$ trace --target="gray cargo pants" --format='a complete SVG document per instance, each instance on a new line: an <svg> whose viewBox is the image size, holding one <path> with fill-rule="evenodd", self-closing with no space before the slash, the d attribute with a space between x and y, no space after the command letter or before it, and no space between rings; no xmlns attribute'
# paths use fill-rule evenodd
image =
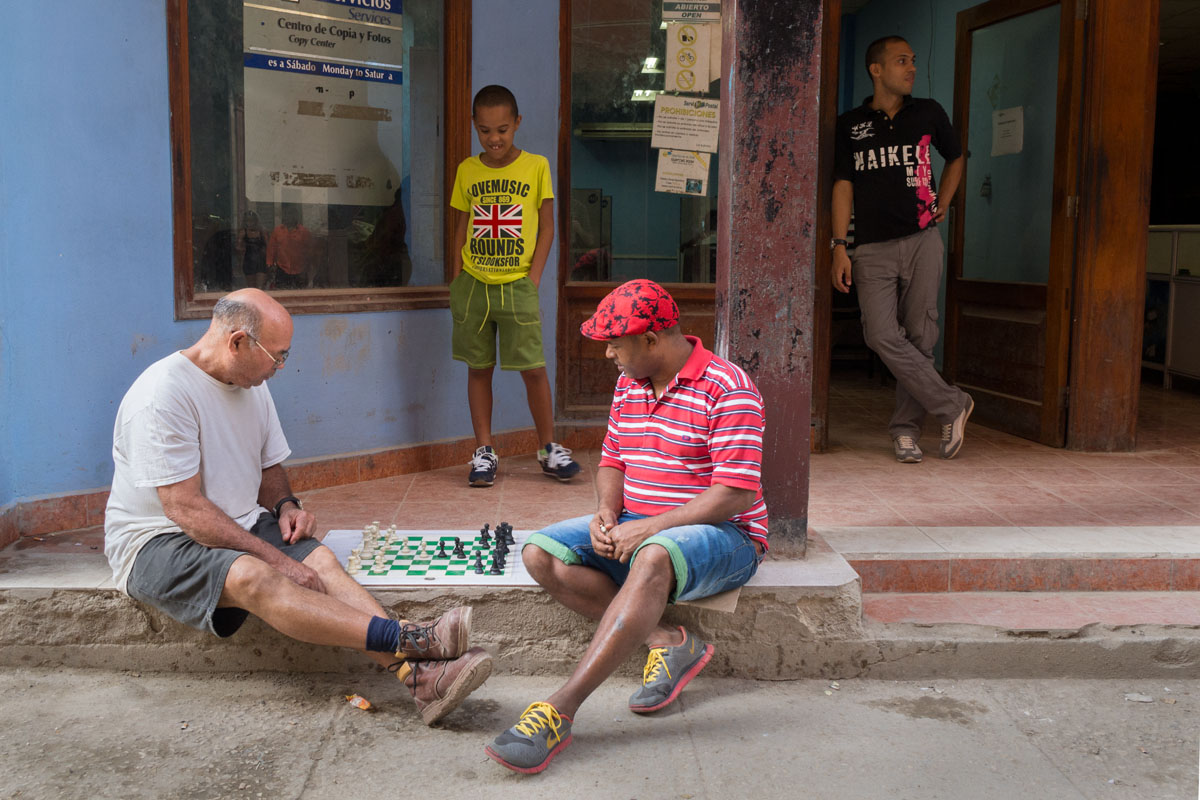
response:
<svg viewBox="0 0 1200 800"><path fill-rule="evenodd" d="M919 233L898 239L861 245L855 248L852 263L852 279L857 290L866 345L880 357L897 380L895 411L889 424L891 438L903 435L919 438L926 412L943 424L951 423L966 405L967 395L961 390L946 383L934 367L933 351L940 334L938 323L938 295L943 269L943 243L936 229L931 227Z"/></svg>

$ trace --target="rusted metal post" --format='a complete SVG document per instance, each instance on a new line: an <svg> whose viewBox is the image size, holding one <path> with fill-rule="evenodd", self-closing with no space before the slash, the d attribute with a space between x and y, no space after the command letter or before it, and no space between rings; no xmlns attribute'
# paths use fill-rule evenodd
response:
<svg viewBox="0 0 1200 800"><path fill-rule="evenodd" d="M813 267L817 243L819 105L822 16L822 1L728 0L723 4L723 84L721 116L716 312L717 351L747 369L763 393L768 416L763 462L764 491L769 510L773 552L785 555L803 555L807 539L813 315Z"/></svg>

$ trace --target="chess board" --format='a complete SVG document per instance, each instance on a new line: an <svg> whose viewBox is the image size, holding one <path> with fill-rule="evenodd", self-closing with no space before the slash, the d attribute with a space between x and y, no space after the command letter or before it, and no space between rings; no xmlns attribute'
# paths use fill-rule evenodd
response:
<svg viewBox="0 0 1200 800"><path fill-rule="evenodd" d="M510 545L501 574L491 575L494 544L483 545L479 531L439 530L397 530L395 542L387 543L387 529L364 537L364 530L331 530L323 541L337 556L344 569L362 585L374 587L402 587L448 585L487 585L494 586L535 585L521 562L520 551L529 531L513 531L514 544ZM365 537L373 547L376 554L383 553L378 562L374 557L361 559L354 569L349 568L351 553L357 548L361 553ZM462 542L465 557L438 557L439 543L444 543L446 553L451 554L455 536ZM477 554L482 564L483 574L476 574L474 566Z"/></svg>

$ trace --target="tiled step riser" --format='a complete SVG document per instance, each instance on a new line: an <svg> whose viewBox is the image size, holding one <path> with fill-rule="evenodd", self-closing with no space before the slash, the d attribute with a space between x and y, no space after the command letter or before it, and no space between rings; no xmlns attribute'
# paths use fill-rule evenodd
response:
<svg viewBox="0 0 1200 800"><path fill-rule="evenodd" d="M890 592L915 593L951 592L1158 591L1200 591L1200 558L950 558L932 559L910 558L856 558L851 555L846 559L862 580L862 592Z"/></svg>

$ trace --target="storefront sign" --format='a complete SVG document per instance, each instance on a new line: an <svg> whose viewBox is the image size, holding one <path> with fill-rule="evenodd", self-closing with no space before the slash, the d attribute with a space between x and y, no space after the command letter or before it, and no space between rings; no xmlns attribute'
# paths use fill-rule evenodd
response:
<svg viewBox="0 0 1200 800"><path fill-rule="evenodd" d="M663 22L705 22L720 21L720 2L685 2L681 0L664 0L663 5L662 18Z"/></svg>
<svg viewBox="0 0 1200 800"><path fill-rule="evenodd" d="M658 161L655 186L655 191L692 195L706 195L708 186L710 155L692 151L660 150Z"/></svg>
<svg viewBox="0 0 1200 800"><path fill-rule="evenodd" d="M243 5L246 193L249 201L391 206L399 184L402 163L403 35L400 0L248 0Z"/></svg>
<svg viewBox="0 0 1200 800"><path fill-rule="evenodd" d="M656 97L651 143L652 148L699 151L713 153L717 151L718 141L720 101L702 98L683 97L661 94Z"/></svg>

